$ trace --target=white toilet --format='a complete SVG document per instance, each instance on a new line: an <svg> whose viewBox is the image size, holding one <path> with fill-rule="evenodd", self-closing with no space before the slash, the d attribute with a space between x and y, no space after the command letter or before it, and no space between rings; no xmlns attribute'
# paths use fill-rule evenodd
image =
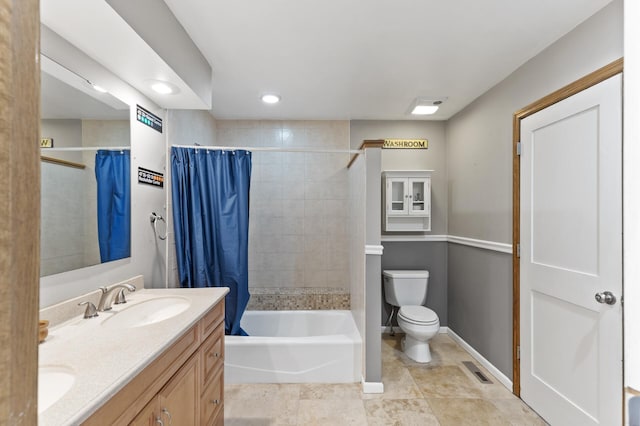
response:
<svg viewBox="0 0 640 426"><path fill-rule="evenodd" d="M428 341L438 333L440 325L438 316L434 311L424 306L427 296L429 271L423 270L385 270L383 274L384 278L385 300L394 307L399 307L397 318L399 327L406 334L402 342L402 347L405 354L416 362L426 363L431 361L431 355Z"/></svg>

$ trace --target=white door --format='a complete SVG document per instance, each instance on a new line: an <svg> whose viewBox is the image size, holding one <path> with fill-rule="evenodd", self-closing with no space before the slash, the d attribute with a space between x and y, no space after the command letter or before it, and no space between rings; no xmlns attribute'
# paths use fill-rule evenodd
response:
<svg viewBox="0 0 640 426"><path fill-rule="evenodd" d="M552 425L622 425L622 306L620 302L622 287L622 135L621 76L617 75L522 120L521 125L521 247L520 268L521 398ZM611 292L616 301L606 297L604 292Z"/></svg>

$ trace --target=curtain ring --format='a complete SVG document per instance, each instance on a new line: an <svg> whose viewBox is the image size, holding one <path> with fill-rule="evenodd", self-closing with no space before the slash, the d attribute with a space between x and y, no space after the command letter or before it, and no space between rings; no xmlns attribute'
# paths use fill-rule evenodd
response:
<svg viewBox="0 0 640 426"><path fill-rule="evenodd" d="M166 240L167 236L167 231L166 222L164 218L160 215L159 215L154 212L152 212L150 216L150 221L153 225L155 235L161 240ZM165 231L164 236L162 236L158 234L157 225L158 220L159 220L165 223Z"/></svg>

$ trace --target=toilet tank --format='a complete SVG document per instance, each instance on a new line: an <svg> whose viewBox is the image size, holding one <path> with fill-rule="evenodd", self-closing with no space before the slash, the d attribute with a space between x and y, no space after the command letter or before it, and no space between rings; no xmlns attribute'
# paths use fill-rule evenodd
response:
<svg viewBox="0 0 640 426"><path fill-rule="evenodd" d="M424 305L427 294L429 271L423 270L385 270L383 273L385 296L386 302L394 306L415 305Z"/></svg>

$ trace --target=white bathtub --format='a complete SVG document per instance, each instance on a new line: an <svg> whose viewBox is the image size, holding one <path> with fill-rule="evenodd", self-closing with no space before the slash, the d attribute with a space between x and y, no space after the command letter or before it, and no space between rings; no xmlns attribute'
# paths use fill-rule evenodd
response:
<svg viewBox="0 0 640 426"><path fill-rule="evenodd" d="M246 311L240 324L250 336L225 336L225 383L339 383L360 382L362 375L362 342L350 311L334 310L324 311Z"/></svg>

